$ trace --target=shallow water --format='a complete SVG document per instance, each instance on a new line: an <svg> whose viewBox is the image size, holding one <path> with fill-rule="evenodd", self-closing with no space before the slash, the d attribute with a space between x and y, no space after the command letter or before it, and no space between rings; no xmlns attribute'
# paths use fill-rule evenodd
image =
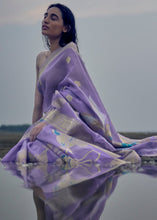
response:
<svg viewBox="0 0 157 220"><path fill-rule="evenodd" d="M23 187L22 186L23 181L18 178L14 176L9 172L4 170L3 166L0 163L0 219L3 220L28 220L28 219L32 220L36 219L36 212L34 204L32 197L32 191L27 189Z"/></svg>
<svg viewBox="0 0 157 220"><path fill-rule="evenodd" d="M62 170L51 165L42 165L18 167L11 165L4 166L0 163L0 219L5 220L33 220L37 219L37 213L36 208L40 210L39 216L43 215L43 219L55 219L60 220L65 219L83 220L87 219L114 220L152 220L156 219L157 215L157 165L151 163L149 164L145 164L140 168L135 171L135 167L118 169L97 177L93 179L84 181L79 183L70 182L73 170L68 171Z"/></svg>

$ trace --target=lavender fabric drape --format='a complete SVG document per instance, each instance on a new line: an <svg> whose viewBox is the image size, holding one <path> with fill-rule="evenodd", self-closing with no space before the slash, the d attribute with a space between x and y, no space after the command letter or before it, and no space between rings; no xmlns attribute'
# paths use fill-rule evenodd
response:
<svg viewBox="0 0 157 220"><path fill-rule="evenodd" d="M107 172L126 163L135 163L139 162L141 157L157 157L157 136L152 137L141 140L131 140L120 135L116 131L92 82L74 43L70 43L64 47L57 50L46 60L41 69L38 85L38 88L43 97L43 110L44 114L43 118L45 121L46 125L38 135L34 142L30 142L29 137L30 132L33 127L41 121L38 121L27 130L21 139L7 154L2 160L2 162L15 162L24 163L41 162L46 163L53 162L62 164L63 163L67 163L74 167L85 163L92 167L90 169L96 169L99 174ZM99 169L103 163L104 164L103 168ZM92 162L97 165L91 166Z"/></svg>

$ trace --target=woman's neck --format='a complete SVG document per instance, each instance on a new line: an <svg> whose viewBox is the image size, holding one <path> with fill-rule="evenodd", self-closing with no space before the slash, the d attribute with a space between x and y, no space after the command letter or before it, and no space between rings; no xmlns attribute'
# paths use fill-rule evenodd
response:
<svg viewBox="0 0 157 220"><path fill-rule="evenodd" d="M56 49L60 48L59 41L58 40L56 41L53 40L52 42L50 39L50 49L51 53L55 51Z"/></svg>

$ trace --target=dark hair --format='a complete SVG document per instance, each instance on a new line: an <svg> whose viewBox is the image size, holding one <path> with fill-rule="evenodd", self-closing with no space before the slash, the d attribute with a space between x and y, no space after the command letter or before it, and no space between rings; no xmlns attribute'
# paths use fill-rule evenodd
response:
<svg viewBox="0 0 157 220"><path fill-rule="evenodd" d="M57 3L55 4L51 4L48 8L47 10L53 7L58 7L56 8L60 9L62 15L63 23L63 24L69 28L69 31L68 31L64 33L63 32L60 40L59 45L62 47L71 42L73 42L77 44L77 33L75 23L75 18L72 12L69 8L64 5ZM47 46L50 50L50 44L49 40L47 36L44 36L46 43Z"/></svg>

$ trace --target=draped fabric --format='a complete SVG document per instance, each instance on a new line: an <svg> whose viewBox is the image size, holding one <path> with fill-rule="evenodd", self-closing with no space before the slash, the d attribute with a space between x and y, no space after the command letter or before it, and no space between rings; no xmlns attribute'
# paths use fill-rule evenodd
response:
<svg viewBox="0 0 157 220"><path fill-rule="evenodd" d="M31 142L29 139L30 132L33 127L42 120L38 121L29 128L18 143L10 150L2 160L2 162L35 163L34 162L65 164L70 164L71 167L79 167L85 164L91 168L90 172L97 170L97 174L94 175L105 173L127 163L139 163L142 157L157 157L157 136L151 137L141 140L132 140L120 135L115 129L93 84L90 78L83 62L74 43L70 43L62 48L58 49L50 55L40 69L38 88L43 97L43 110L44 114L42 118L45 121L46 125L38 135L35 141Z"/></svg>

